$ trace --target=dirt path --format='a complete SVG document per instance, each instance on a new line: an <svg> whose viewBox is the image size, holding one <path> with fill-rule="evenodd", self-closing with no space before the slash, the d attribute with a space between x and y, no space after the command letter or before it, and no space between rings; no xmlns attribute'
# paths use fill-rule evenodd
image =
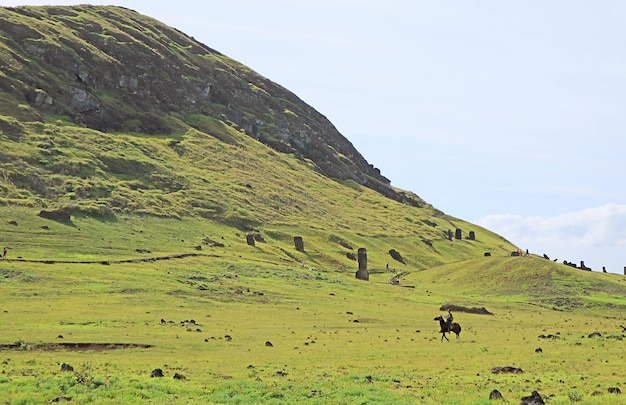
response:
<svg viewBox="0 0 626 405"><path fill-rule="evenodd" d="M101 264L106 265L128 263L153 262L154 261L176 259L201 256L210 257L221 257L218 255L212 255L197 253L183 253L179 254L175 254L163 256L140 258L131 259L113 260L78 261L64 260L39 260L18 258L14 259L5 259L8 261L15 261L35 263L52 264L60 263L65 264Z"/></svg>

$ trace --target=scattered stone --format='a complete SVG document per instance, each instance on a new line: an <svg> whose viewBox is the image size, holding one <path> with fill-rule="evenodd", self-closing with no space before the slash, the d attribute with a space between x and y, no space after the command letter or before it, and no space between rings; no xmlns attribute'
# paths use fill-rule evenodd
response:
<svg viewBox="0 0 626 405"><path fill-rule="evenodd" d="M310 393L309 397L313 397L318 395L322 395L322 391L320 390L315 389L311 390L311 395Z"/></svg>
<svg viewBox="0 0 626 405"><path fill-rule="evenodd" d="M72 401L72 399L71 397L61 396L62 397L57 397L51 400L50 402L52 403L56 403L68 401Z"/></svg>
<svg viewBox="0 0 626 405"><path fill-rule="evenodd" d="M535 390L534 392L533 390L530 396L522 397L521 401L519 405L544 405L545 403L543 399L539 393Z"/></svg>
<svg viewBox="0 0 626 405"><path fill-rule="evenodd" d="M352 250L354 249L353 246L348 243L348 242L342 240L339 242L341 246L347 249Z"/></svg>
<svg viewBox="0 0 626 405"><path fill-rule="evenodd" d="M288 374L288 373L284 371L279 371L275 374L282 377L289 375Z"/></svg>
<svg viewBox="0 0 626 405"><path fill-rule="evenodd" d="M180 380L186 380L186 377L183 375L178 373L175 373L174 377L173 375L173 379Z"/></svg>
<svg viewBox="0 0 626 405"><path fill-rule="evenodd" d="M38 215L43 218L52 220L60 222L69 222L71 221L71 217L69 212L64 211L60 210L55 210L51 211L41 210Z"/></svg>
<svg viewBox="0 0 626 405"><path fill-rule="evenodd" d="M537 353L541 353L542 352L542 348L538 347L540 348L536 348L535 351Z"/></svg>
<svg viewBox="0 0 626 405"><path fill-rule="evenodd" d="M369 375L365 376L365 378L366 382L371 383L372 383L372 376L370 375Z"/></svg>
<svg viewBox="0 0 626 405"><path fill-rule="evenodd" d="M491 372L495 374L505 373L520 374L524 371L520 368L518 368L510 366L506 366L502 367L495 367L491 369Z"/></svg>
<svg viewBox="0 0 626 405"><path fill-rule="evenodd" d="M503 397L499 390L495 389L493 390L492 390L489 396L489 399L492 400L503 400Z"/></svg>
<svg viewBox="0 0 626 405"><path fill-rule="evenodd" d="M270 341L266 341L265 344L266 347L273 347L273 345Z"/></svg>
<svg viewBox="0 0 626 405"><path fill-rule="evenodd" d="M399 252L394 249L390 249L389 252L389 253L393 259L401 263L406 264L406 263L402 256Z"/></svg>
<svg viewBox="0 0 626 405"><path fill-rule="evenodd" d="M65 337L63 335L59 335L58 334L57 339L62 339Z"/></svg>
<svg viewBox="0 0 626 405"><path fill-rule="evenodd" d="M210 247L224 247L224 244L211 239L207 237L205 237L202 241L202 243L209 246Z"/></svg>
<svg viewBox="0 0 626 405"><path fill-rule="evenodd" d="M12 220L7 222L9 223L7 224L16 226L19 224L14 220Z"/></svg>
<svg viewBox="0 0 626 405"><path fill-rule="evenodd" d="M74 370L73 366L69 365L71 364L63 363L61 366L61 371L68 372L73 372Z"/></svg>
<svg viewBox="0 0 626 405"><path fill-rule="evenodd" d="M48 225L45 225L41 226L41 229L48 230L50 229Z"/></svg>
<svg viewBox="0 0 626 405"><path fill-rule="evenodd" d="M616 387L609 387L608 390L609 393L616 394L621 394L621 392L620 388Z"/></svg>
<svg viewBox="0 0 626 405"><path fill-rule="evenodd" d="M603 336L602 335L601 333L596 331L597 332L594 332L588 335L588 338L599 337Z"/></svg>
<svg viewBox="0 0 626 405"><path fill-rule="evenodd" d="M162 369L158 368L155 368L151 373L151 378L160 377L164 377L164 375Z"/></svg>
<svg viewBox="0 0 626 405"><path fill-rule="evenodd" d="M549 334L548 335L540 334L538 337L538 338L543 339L559 339L561 338L557 335Z"/></svg>

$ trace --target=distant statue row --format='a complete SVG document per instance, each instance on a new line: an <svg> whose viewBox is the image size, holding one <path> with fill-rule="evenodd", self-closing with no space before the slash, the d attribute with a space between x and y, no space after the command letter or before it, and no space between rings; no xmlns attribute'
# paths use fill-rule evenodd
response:
<svg viewBox="0 0 626 405"><path fill-rule="evenodd" d="M458 228L457 228L453 234L452 230L448 229L446 233L446 234L448 240L452 240L454 235L454 239L459 240L463 239L462 238L462 230ZM470 231L467 238L469 240L474 240L476 239L474 231Z"/></svg>

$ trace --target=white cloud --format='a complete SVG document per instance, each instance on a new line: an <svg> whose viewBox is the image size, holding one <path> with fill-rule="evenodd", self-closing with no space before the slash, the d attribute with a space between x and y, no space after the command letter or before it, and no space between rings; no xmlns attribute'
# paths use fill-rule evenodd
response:
<svg viewBox="0 0 626 405"><path fill-rule="evenodd" d="M586 265L592 264L595 270L601 270L602 266L606 266L609 272L621 273L626 263L626 204L607 204L603 206L565 213L554 217L525 216L506 214L502 215L498 214L488 215L474 222L479 225L496 232L523 249L529 249L531 253L546 254L560 262L565 260L579 264L580 260L584 260Z"/></svg>

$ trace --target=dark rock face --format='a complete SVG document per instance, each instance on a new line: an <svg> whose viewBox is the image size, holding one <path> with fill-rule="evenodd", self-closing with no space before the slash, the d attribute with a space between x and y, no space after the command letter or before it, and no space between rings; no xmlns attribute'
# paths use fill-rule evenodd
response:
<svg viewBox="0 0 626 405"><path fill-rule="evenodd" d="M275 150L311 160L322 175L341 180L352 180L397 201L420 207L425 203L415 194L393 189L389 180L367 161L327 118L286 89L177 30L123 7L81 5L68 7L53 6L0 8L0 37L13 52L0 64L16 67L0 78L0 86L13 100L26 100L41 120L44 114L69 116L76 124L104 132L172 133L177 124L170 118L173 111L184 117L192 115L210 117L266 144ZM202 119L188 120L188 124L202 130ZM18 127L10 133L20 134ZM222 141L232 142L227 135Z"/></svg>

